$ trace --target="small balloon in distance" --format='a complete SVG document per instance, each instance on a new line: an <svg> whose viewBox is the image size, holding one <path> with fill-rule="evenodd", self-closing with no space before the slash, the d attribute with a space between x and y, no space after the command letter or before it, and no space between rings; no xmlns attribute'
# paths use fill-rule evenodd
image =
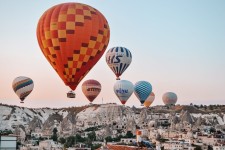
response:
<svg viewBox="0 0 225 150"><path fill-rule="evenodd" d="M82 87L82 91L83 93L90 102L91 104L97 96L98 96L101 91L101 84L96 80L91 79L89 80L85 80L87 81L83 82Z"/></svg>
<svg viewBox="0 0 225 150"><path fill-rule="evenodd" d="M34 83L32 79L28 77L22 76L18 76L20 77L17 77L13 80L12 85L12 87L17 96L19 97L21 101L20 102L20 103L24 103L25 98L32 92L34 87Z"/></svg>

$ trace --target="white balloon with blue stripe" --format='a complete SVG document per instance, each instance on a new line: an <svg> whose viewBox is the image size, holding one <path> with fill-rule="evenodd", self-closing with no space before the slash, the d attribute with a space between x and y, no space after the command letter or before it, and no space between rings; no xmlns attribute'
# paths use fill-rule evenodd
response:
<svg viewBox="0 0 225 150"><path fill-rule="evenodd" d="M127 68L128 68L132 61L132 55L131 53L127 48L123 47L114 47L110 49L109 49L106 54L106 61L111 70L113 71L117 78L117 80L120 80L120 78L119 78Z"/></svg>
<svg viewBox="0 0 225 150"><path fill-rule="evenodd" d="M119 99L124 106L125 104L129 98L132 94L134 90L134 86L133 85L130 81L124 80L121 80L117 81L114 85L114 91L116 95Z"/></svg>
<svg viewBox="0 0 225 150"><path fill-rule="evenodd" d="M145 81L139 81L135 83L134 88L134 92L137 98L138 98L142 105L143 105L143 104L147 98L148 98L152 91L152 86L149 82Z"/></svg>

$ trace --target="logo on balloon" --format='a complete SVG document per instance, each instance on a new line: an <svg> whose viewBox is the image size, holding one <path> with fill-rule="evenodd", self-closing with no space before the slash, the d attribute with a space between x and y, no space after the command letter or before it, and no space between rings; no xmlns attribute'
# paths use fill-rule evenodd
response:
<svg viewBox="0 0 225 150"><path fill-rule="evenodd" d="M121 59L120 58L124 56L122 55L118 55L117 56L113 56L111 57L110 55L107 59L107 62L108 64L119 63L121 62Z"/></svg>
<svg viewBox="0 0 225 150"><path fill-rule="evenodd" d="M99 88L87 88L87 91L95 91L100 92L102 90Z"/></svg>
<svg viewBox="0 0 225 150"><path fill-rule="evenodd" d="M128 68L132 60L132 55L130 51L126 48L122 47L114 47L110 49L109 49L106 54L106 61L111 70L113 71L117 78L117 80L121 79L119 78L124 71Z"/></svg>
<svg viewBox="0 0 225 150"><path fill-rule="evenodd" d="M128 89L120 89L122 88L118 89L117 88L116 92L122 94L127 94L128 93Z"/></svg>

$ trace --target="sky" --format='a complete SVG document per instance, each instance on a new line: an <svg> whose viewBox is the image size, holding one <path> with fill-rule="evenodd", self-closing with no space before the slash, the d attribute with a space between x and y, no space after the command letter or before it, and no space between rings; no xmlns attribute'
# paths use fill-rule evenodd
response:
<svg viewBox="0 0 225 150"><path fill-rule="evenodd" d="M82 0L72 1L69 2L77 2L87 4L99 10L106 18L110 27L110 40L107 49L117 46L122 46L128 48L134 57L131 64L121 77L134 83L141 80L149 81L152 85L156 98L152 105L162 105L162 95L166 92L170 91L176 93L178 97L178 104L187 105L191 103L208 105L213 104L225 104L225 0L219 0L215 1L209 0L147 0L140 0L136 1L126 0ZM29 107L48 107L55 108L87 105L89 102L82 93L81 88L82 83L88 79L94 79L99 81L102 86L102 91L93 103L99 104L104 103L120 103L113 91L113 86L116 81L115 76L105 62L105 54L81 82L75 91L76 95L76 99L67 99L66 94L70 89L66 87L55 71L46 60L39 47L36 36L36 29L38 21L42 14L49 8L57 4L68 2L63 0L42 0L34 1L26 0L22 1L10 0L5 1L0 1L0 39L1 43L0 50L0 103ZM18 76L26 76L32 78L34 82L34 90L26 99L24 104L20 104L20 101L12 89L12 80ZM140 103L134 94L133 94L125 105L140 107Z"/></svg>

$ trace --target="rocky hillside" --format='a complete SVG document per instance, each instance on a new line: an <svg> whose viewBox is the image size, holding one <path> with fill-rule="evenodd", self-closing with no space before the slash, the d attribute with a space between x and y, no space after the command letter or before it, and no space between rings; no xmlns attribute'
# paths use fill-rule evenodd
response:
<svg viewBox="0 0 225 150"><path fill-rule="evenodd" d="M174 123L179 122L187 122L193 124L201 124L202 121L204 124L213 125L225 125L225 117L224 113L220 112L210 113L208 109L203 110L194 106L181 106L179 105L168 108L164 106L157 106L149 108L138 108L118 105L116 104L89 105L80 107L75 107L55 109L47 108L28 108L24 107L12 106L0 104L0 130L5 130L5 129L14 131L18 130L24 134L28 134L32 131L35 131L38 127L43 134L51 134L54 127L57 127L60 134L65 135L69 135L74 132L75 132L75 128L80 131L87 131L91 128L95 127L99 131L99 135L105 132L105 134L111 134L109 128L115 128L123 130L123 129L132 130L136 127L146 127L150 124L154 124L154 122L161 118L167 118ZM101 128L102 130L98 129Z"/></svg>
<svg viewBox="0 0 225 150"><path fill-rule="evenodd" d="M21 125L25 127L25 128L29 128L34 130L37 127L41 127L49 126L53 124L54 120L62 121L69 113L70 112L75 112L77 113L81 111L87 107L83 106L85 107L74 107L57 109L45 108L30 108L15 106L10 105L0 104L0 130L4 130L6 129L11 130L15 128L19 125Z"/></svg>

